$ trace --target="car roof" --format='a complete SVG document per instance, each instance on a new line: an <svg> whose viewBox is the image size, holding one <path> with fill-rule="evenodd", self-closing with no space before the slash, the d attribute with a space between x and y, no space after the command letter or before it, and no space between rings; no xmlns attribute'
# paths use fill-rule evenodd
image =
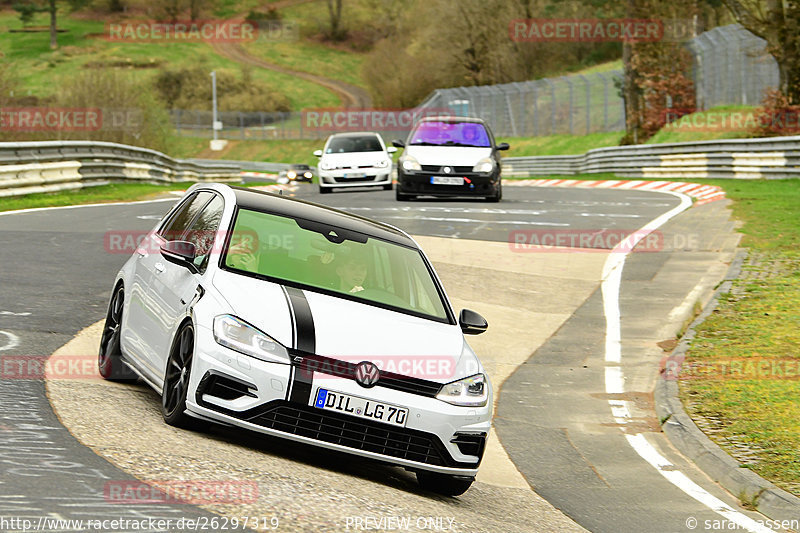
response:
<svg viewBox="0 0 800 533"><path fill-rule="evenodd" d="M418 122L440 121L449 122L465 122L485 124L485 120L475 117L448 116L433 116L431 117L425 117L421 118Z"/></svg>
<svg viewBox="0 0 800 533"><path fill-rule="evenodd" d="M363 132L352 132L336 133L331 135L330 138L337 137L351 137L374 136L379 136L378 132L361 131Z"/></svg>
<svg viewBox="0 0 800 533"><path fill-rule="evenodd" d="M242 208L273 213L279 215L324 223L323 224L356 232L409 247L418 248L415 242L404 232L396 227L353 214L303 200L252 189L234 186L229 186L235 195L237 205Z"/></svg>

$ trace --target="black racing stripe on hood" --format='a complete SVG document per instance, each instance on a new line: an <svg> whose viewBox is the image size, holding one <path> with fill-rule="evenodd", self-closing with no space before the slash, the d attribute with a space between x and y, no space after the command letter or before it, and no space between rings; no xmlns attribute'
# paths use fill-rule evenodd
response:
<svg viewBox="0 0 800 533"><path fill-rule="evenodd" d="M294 316L296 337L294 348L304 352L315 353L316 348L315 329L313 318L309 304L303 291L293 287L286 287L286 291L290 301Z"/></svg>
<svg viewBox="0 0 800 533"><path fill-rule="evenodd" d="M293 348L300 351L314 354L316 347L315 326L309 304L302 290L291 287L283 287L287 296L293 322ZM288 395L290 401L308 405L312 394L313 373L301 368L302 358L296 361L293 356L292 365L292 374Z"/></svg>

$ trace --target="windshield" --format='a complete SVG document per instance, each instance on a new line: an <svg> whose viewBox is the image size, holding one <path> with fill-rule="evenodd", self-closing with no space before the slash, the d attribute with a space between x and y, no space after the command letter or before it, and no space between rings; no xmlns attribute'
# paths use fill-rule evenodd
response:
<svg viewBox="0 0 800 533"><path fill-rule="evenodd" d="M474 147L490 147L491 143L485 127L481 123L469 122L425 121L419 123L410 136L410 145L440 145Z"/></svg>
<svg viewBox="0 0 800 533"><path fill-rule="evenodd" d="M223 260L224 266L230 269L306 286L398 311L439 321L447 321L448 317L444 303L426 263L418 250L359 234L309 221L249 210L240 209L236 217L231 238Z"/></svg>
<svg viewBox="0 0 800 533"><path fill-rule="evenodd" d="M367 152L375 152L384 151L381 143L375 135L370 135L366 136L347 136L333 137L328 144L325 153L329 154L334 153Z"/></svg>

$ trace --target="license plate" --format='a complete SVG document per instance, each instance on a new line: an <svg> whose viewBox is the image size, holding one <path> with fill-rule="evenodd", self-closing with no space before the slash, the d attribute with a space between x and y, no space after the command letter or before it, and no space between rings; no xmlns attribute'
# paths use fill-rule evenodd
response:
<svg viewBox="0 0 800 533"><path fill-rule="evenodd" d="M364 173L346 173L344 177L347 178L362 178L366 177L366 174Z"/></svg>
<svg viewBox="0 0 800 533"><path fill-rule="evenodd" d="M324 410L336 411L361 418L374 420L401 427L405 427L408 416L408 409L385 403L319 388L316 395L314 406Z"/></svg>
<svg viewBox="0 0 800 533"><path fill-rule="evenodd" d="M437 176L432 176L431 179L431 184L438 185L463 185L464 181L463 177Z"/></svg>

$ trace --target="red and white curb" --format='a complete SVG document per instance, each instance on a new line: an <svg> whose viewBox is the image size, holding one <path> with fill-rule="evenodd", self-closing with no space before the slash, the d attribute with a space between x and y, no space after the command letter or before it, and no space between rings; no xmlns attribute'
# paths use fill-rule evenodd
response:
<svg viewBox="0 0 800 533"><path fill-rule="evenodd" d="M520 180L505 180L506 185L523 186L550 187L595 188L633 190L666 191L684 194L696 200L695 205L700 205L725 198L725 191L718 186L686 182L658 181L628 180L586 180L564 179L524 179Z"/></svg>

